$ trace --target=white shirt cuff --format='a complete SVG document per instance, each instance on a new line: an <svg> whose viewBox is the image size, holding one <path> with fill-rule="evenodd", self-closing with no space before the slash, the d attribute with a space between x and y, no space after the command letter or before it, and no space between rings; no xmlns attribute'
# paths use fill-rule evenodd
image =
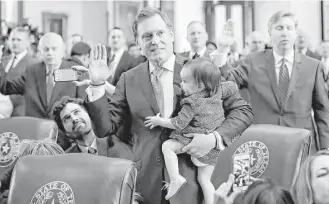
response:
<svg viewBox="0 0 329 204"><path fill-rule="evenodd" d="M225 146L222 138L217 131L214 131L213 134L215 135L217 142L217 147L215 147L221 151L225 149Z"/></svg>
<svg viewBox="0 0 329 204"><path fill-rule="evenodd" d="M93 102L101 98L105 93L105 89L104 85L100 86L96 86L98 87L90 86L86 89L86 91L88 99L89 102Z"/></svg>

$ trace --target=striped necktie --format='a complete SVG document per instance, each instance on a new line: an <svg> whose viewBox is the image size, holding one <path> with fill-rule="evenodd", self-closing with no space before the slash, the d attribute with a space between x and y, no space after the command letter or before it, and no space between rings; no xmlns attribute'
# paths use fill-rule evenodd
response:
<svg viewBox="0 0 329 204"><path fill-rule="evenodd" d="M151 81L153 88L154 92L157 102L161 116L163 117L164 111L164 103L163 88L161 83L160 78L164 70L164 68L157 68L153 70L151 76Z"/></svg>
<svg viewBox="0 0 329 204"><path fill-rule="evenodd" d="M53 71L48 71L50 72L46 75L47 79L46 88L47 104L49 105L51 97L55 82L54 83L53 75Z"/></svg>
<svg viewBox="0 0 329 204"><path fill-rule="evenodd" d="M281 62L282 62L281 67L280 65L279 80L278 88L280 100L280 105L283 106L283 104L287 96L287 92L289 85L290 81L289 72L286 63L287 61L284 57Z"/></svg>

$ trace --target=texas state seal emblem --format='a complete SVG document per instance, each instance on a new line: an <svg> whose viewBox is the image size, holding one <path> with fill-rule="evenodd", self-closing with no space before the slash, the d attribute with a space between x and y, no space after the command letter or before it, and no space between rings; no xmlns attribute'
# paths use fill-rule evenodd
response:
<svg viewBox="0 0 329 204"><path fill-rule="evenodd" d="M14 133L10 132L5 132L0 134L0 166L3 167L9 166L11 164L16 160L18 151L18 147L20 143L18 136Z"/></svg>
<svg viewBox="0 0 329 204"><path fill-rule="evenodd" d="M62 181L54 181L49 183L48 183L41 187L34 195L30 203L31 204L75 204L74 194L72 188L66 183Z"/></svg>
<svg viewBox="0 0 329 204"><path fill-rule="evenodd" d="M259 141L249 141L239 146L236 150L234 154L234 155L241 154L245 154L249 153L250 157L250 168L251 166L250 172L250 176L257 178L261 176L267 168L268 167L269 159L269 151L266 145L263 143Z"/></svg>

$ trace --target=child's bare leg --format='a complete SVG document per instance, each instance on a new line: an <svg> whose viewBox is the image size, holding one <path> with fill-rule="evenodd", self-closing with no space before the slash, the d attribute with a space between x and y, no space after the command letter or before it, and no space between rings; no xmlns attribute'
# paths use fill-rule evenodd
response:
<svg viewBox="0 0 329 204"><path fill-rule="evenodd" d="M184 145L178 141L174 139L169 139L162 144L162 150L164 157L166 168L171 181L174 180L178 179L180 177L178 163L178 159L177 154L178 154L182 153L181 149L185 146Z"/></svg>
<svg viewBox="0 0 329 204"><path fill-rule="evenodd" d="M211 181L211 177L214 170L215 166L209 165L205 166L198 166L198 181L202 189L204 197L204 204L213 204L214 202L214 194L215 190L213 185Z"/></svg>
<svg viewBox="0 0 329 204"><path fill-rule="evenodd" d="M165 197L166 200L168 200L177 193L184 184L186 184L186 179L182 176L180 175L179 171L177 154L179 154L183 152L181 150L184 145L178 141L173 139L172 139L165 141L162 146L162 150L164 157L165 162L167 171L170 178L170 183L168 187L167 195Z"/></svg>

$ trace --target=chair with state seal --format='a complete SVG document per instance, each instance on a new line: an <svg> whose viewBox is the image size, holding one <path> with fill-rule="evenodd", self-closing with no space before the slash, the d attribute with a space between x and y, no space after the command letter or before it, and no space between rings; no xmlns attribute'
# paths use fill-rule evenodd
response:
<svg viewBox="0 0 329 204"><path fill-rule="evenodd" d="M137 172L134 162L125 159L113 158L89 154L73 153L51 156L25 156L18 160L13 172L8 200L8 204L37 204L41 203L78 204L129 204L133 203L136 182Z"/></svg>
<svg viewBox="0 0 329 204"><path fill-rule="evenodd" d="M256 124L250 126L232 145L224 150L220 155L214 172L212 177L212 181L216 188L223 182L227 181L229 174L233 172L233 159L240 155L249 155L249 175L254 178L269 178L278 184L290 190L290 188L299 171L301 164L310 153L311 149L311 132L307 130L303 129L292 128L274 125L260 124Z"/></svg>
<svg viewBox="0 0 329 204"><path fill-rule="evenodd" d="M0 119L0 175L2 175L7 169L11 168L17 158L17 153L19 144L21 140L26 139L33 139L37 140L41 139L50 138L57 142L58 128L55 122L51 120L29 117L11 117L11 118Z"/></svg>

